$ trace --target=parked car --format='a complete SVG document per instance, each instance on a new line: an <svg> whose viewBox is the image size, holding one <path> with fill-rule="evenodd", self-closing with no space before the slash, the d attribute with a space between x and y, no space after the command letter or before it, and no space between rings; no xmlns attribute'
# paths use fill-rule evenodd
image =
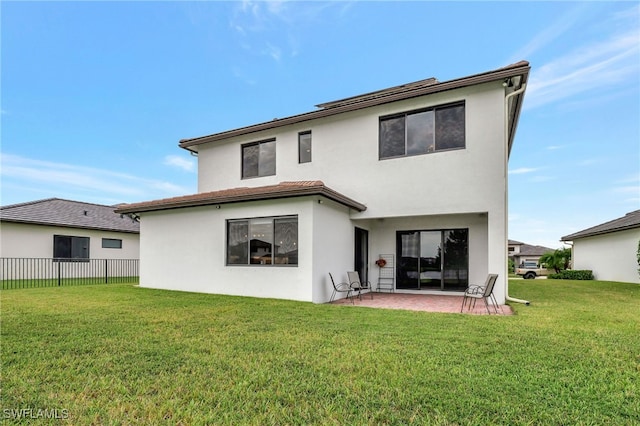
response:
<svg viewBox="0 0 640 426"><path fill-rule="evenodd" d="M544 276L548 275L548 269L540 267L541 266L534 262L522 262L515 270L516 275L521 276L525 279L534 279L538 276Z"/></svg>

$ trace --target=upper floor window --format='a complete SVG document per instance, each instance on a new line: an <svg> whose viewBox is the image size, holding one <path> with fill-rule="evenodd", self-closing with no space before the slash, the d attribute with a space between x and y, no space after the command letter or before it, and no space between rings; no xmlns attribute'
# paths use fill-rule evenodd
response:
<svg viewBox="0 0 640 426"><path fill-rule="evenodd" d="M380 118L379 137L379 159L419 155L443 150L460 149L465 147L465 103L457 103L433 107L428 109L408 112Z"/></svg>
<svg viewBox="0 0 640 426"><path fill-rule="evenodd" d="M312 157L311 150L312 142L311 131L304 132L300 132L298 135L299 162L300 163L304 163L311 162Z"/></svg>
<svg viewBox="0 0 640 426"><path fill-rule="evenodd" d="M242 145L242 178L248 178L275 175L276 163L276 143L275 139L268 140Z"/></svg>
<svg viewBox="0 0 640 426"><path fill-rule="evenodd" d="M89 237L82 237L59 235L54 235L53 253L53 257L57 259L89 259Z"/></svg>

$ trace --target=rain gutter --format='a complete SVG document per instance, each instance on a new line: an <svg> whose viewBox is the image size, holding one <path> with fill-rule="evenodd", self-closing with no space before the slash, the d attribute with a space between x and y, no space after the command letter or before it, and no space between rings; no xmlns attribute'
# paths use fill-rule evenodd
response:
<svg viewBox="0 0 640 426"><path fill-rule="evenodd" d="M509 99L524 92L526 88L526 83L523 83L521 87L505 96L505 140L507 147L505 153L504 163L505 195L505 205L508 210L508 180L509 136ZM530 305L530 302L526 300L516 298L509 296L508 266L507 265L505 276L505 299L508 301ZM505 235L508 235L508 217L505 221ZM505 247L505 252L508 256L508 241Z"/></svg>

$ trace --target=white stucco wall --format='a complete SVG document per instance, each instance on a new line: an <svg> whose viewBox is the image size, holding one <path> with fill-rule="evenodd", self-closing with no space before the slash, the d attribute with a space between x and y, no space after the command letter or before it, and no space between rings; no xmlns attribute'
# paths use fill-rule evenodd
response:
<svg viewBox="0 0 640 426"><path fill-rule="evenodd" d="M408 216L431 214L486 212L500 207L504 202L504 151L504 88L498 82L465 89L461 89L352 112L199 146L199 192L203 192L245 186L260 186L274 184L284 181L323 180L326 185L367 205L368 209L353 218ZM466 148L417 156L379 160L378 146L379 138L378 132L380 116L453 102L465 100L466 110ZM276 175L249 179L241 179L241 144L271 138L276 138ZM298 132L312 130L312 162L298 165Z"/></svg>
<svg viewBox="0 0 640 426"><path fill-rule="evenodd" d="M318 204L318 197L305 197L292 199L226 204L217 209L213 206L199 207L145 213L141 214L141 262L140 285L145 287L244 296L287 299L320 303L328 301L331 294L328 272L346 271L353 258L353 240L347 208L324 199L322 204ZM288 266L226 265L226 220L245 218L298 215L298 230L299 264Z"/></svg>
<svg viewBox="0 0 640 426"><path fill-rule="evenodd" d="M592 270L596 280L599 280L640 283L637 260L636 255L640 238L640 229L633 229L596 236L578 239L573 242L573 251L572 255L573 269L578 270Z"/></svg>
<svg viewBox="0 0 640 426"><path fill-rule="evenodd" d="M81 237L89 237L90 248L89 253L91 259L139 259L139 234L92 230L77 228L70 228L7 222L0 222L0 257L27 258L53 258L53 235L61 235ZM102 248L102 238L117 239L122 240L122 249Z"/></svg>
<svg viewBox="0 0 640 426"><path fill-rule="evenodd" d="M354 223L349 218L349 209L323 198L323 204L314 203L313 230L313 302L322 303L329 301L333 290L329 275L331 272L337 283L346 281L346 272L354 269L354 250L355 238ZM335 298L345 297L345 293L340 293Z"/></svg>
<svg viewBox="0 0 640 426"><path fill-rule="evenodd" d="M371 246L370 263L379 252L395 253L395 230L386 230L394 235L373 235L378 231L376 219L409 218L402 229L422 229L436 229L449 223L470 228L470 271L472 282L483 283L487 273L499 273L495 295L500 302L504 302L507 273L507 203L506 144L504 132L504 89L499 81L379 106L199 146L199 192L246 186L260 186L274 184L284 181L321 180L328 186L366 205L368 210L360 213L351 211L351 218L363 227L371 226L370 240L391 246L383 248ZM378 151L379 135L379 117L464 100L466 116L466 148L409 157L380 160ZM241 144L272 138L276 138L276 175L249 179L241 179ZM312 162L298 165L298 132L312 130ZM326 233L314 231L314 238L318 238L316 250L326 251L335 246L324 240ZM314 274L314 282L332 266L315 257L313 262L320 262ZM349 259L349 269L353 269L353 244L347 244L343 256ZM332 222L329 217L313 223ZM314 295L314 300L320 300L322 295ZM348 233L353 238L352 228Z"/></svg>

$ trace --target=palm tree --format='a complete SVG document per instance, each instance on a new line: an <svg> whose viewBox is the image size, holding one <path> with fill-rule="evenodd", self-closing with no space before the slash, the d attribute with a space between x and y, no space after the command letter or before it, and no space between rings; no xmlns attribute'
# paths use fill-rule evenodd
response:
<svg viewBox="0 0 640 426"><path fill-rule="evenodd" d="M562 270L568 269L570 263L571 257L571 248L559 248L552 252L548 252L542 255L539 260L541 264L545 264L547 269L553 268L557 274Z"/></svg>

